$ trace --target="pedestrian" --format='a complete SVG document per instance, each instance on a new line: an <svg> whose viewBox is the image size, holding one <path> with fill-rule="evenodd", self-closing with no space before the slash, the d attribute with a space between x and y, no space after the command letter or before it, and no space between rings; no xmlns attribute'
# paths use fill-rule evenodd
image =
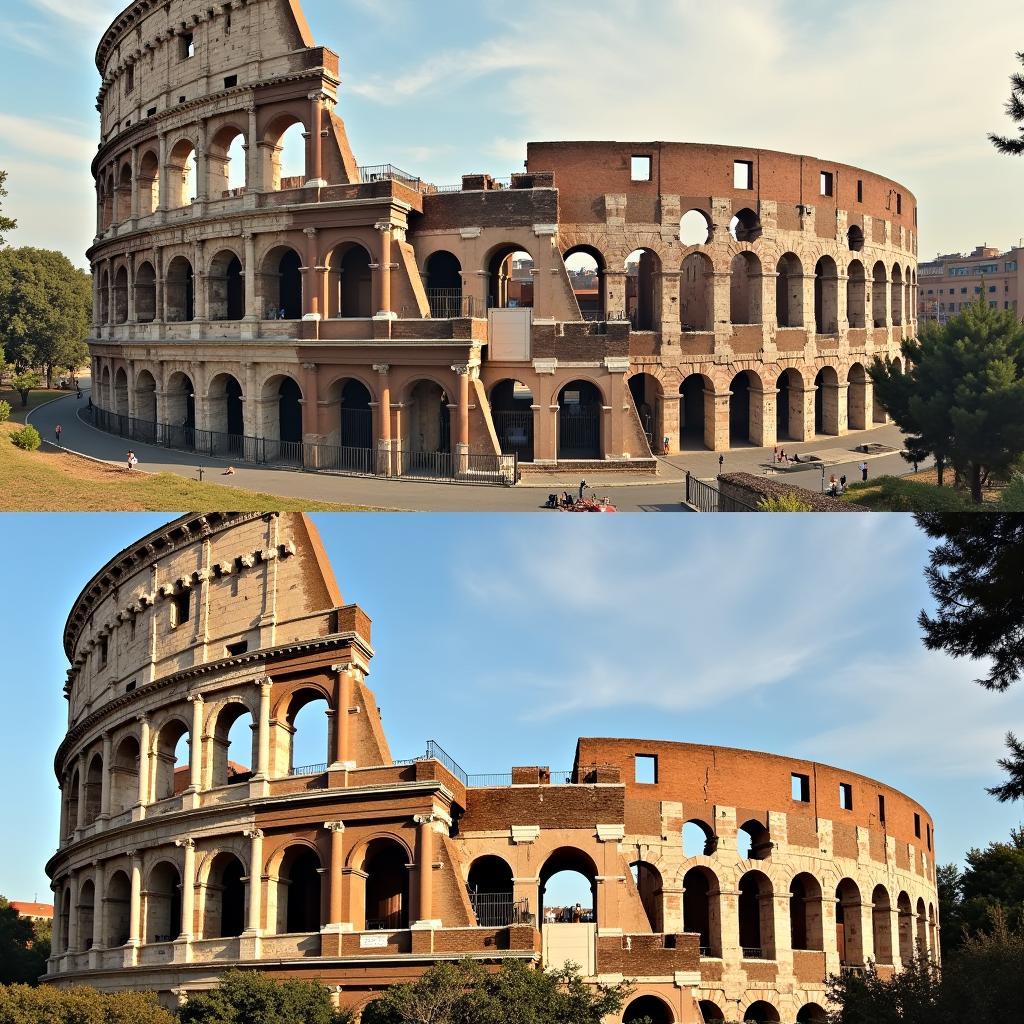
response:
<svg viewBox="0 0 1024 1024"><path fill-rule="evenodd" d="M584 478L581 482L579 486L579 500L581 503L584 499L585 491L587 487L587 482Z"/></svg>
<svg viewBox="0 0 1024 1024"><path fill-rule="evenodd" d="M91 396L88 399L88 410L91 412L93 405L92 401Z"/></svg>
<svg viewBox="0 0 1024 1024"><path fill-rule="evenodd" d="M833 473L830 479L829 492L830 496L837 497L838 495L839 482L836 476Z"/></svg>
<svg viewBox="0 0 1024 1024"><path fill-rule="evenodd" d="M55 428L56 442L59 447L61 441L62 427L59 423Z"/></svg>
<svg viewBox="0 0 1024 1024"><path fill-rule="evenodd" d="M130 450L127 454L127 471L131 472L138 463L138 460L134 452Z"/></svg>
<svg viewBox="0 0 1024 1024"><path fill-rule="evenodd" d="M280 307L278 315L278 319L282 321L286 319L286 311L284 307Z"/></svg>
<svg viewBox="0 0 1024 1024"><path fill-rule="evenodd" d="M918 474L919 470L919 463L917 457L913 461L913 468L914 474Z"/></svg>
<svg viewBox="0 0 1024 1024"><path fill-rule="evenodd" d="M719 468L720 476L724 471L724 463L725 459L724 455L719 455Z"/></svg>
<svg viewBox="0 0 1024 1024"><path fill-rule="evenodd" d="M869 475L869 468L866 461L861 463L860 468L863 482L867 482Z"/></svg>
<svg viewBox="0 0 1024 1024"><path fill-rule="evenodd" d="M841 493L845 493L848 485L848 477L844 474L840 479L840 483Z"/></svg>

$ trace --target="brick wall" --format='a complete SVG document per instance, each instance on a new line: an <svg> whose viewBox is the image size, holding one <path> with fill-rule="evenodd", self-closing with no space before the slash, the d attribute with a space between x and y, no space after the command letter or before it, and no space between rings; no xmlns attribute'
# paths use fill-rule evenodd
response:
<svg viewBox="0 0 1024 1024"><path fill-rule="evenodd" d="M682 934L668 937L656 935L605 936L597 938L597 971L602 974L623 974L629 977L653 977L670 975L677 971L696 971L700 969L699 946L699 936ZM675 948L665 948L666 939L675 941ZM627 938L630 949L626 950Z"/></svg>
<svg viewBox="0 0 1024 1024"><path fill-rule="evenodd" d="M836 499L768 478L745 473L724 474L718 478L718 487L723 496L736 500L755 508L764 499L794 496L817 512L852 513L869 511L864 507Z"/></svg>
<svg viewBox="0 0 1024 1024"><path fill-rule="evenodd" d="M415 216L411 222L412 233L432 231L452 230L464 227L532 227L538 224L555 224L558 217L558 203L557 192L551 189L518 190L507 189L498 191L443 193L424 196L423 216Z"/></svg>
<svg viewBox="0 0 1024 1024"><path fill-rule="evenodd" d="M589 828L599 823L610 824L623 822L625 806L623 787L592 787L571 785L567 786L506 789L471 789L467 791L467 809L460 826L463 832L505 830L514 825L537 825L543 828Z"/></svg>

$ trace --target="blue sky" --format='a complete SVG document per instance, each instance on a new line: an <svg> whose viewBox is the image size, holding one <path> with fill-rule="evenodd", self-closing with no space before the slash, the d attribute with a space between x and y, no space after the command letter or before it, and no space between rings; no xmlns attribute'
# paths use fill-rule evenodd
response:
<svg viewBox="0 0 1024 1024"><path fill-rule="evenodd" d="M465 0L304 0L317 40L341 53L343 81L340 109L360 163L392 162L440 183L455 183L468 172L511 173L525 157L525 141L579 138L702 141L790 150L864 166L906 182L921 202L921 257L986 244L1008 247L1024 236L1024 161L998 156L985 139L986 132L1010 130L1002 111L1024 28L1024 6L1017 0L991 0L976 14L958 0L905 4L868 0L839 5L827 0L739 0L717 5L685 0L531 0L485 5ZM94 227L94 195L87 167L97 141L95 43L123 0L14 0L5 11L5 30L0 40L0 166L11 172L9 208L22 222L10 242L61 248L81 264Z"/></svg>
<svg viewBox="0 0 1024 1024"><path fill-rule="evenodd" d="M922 650L915 619L929 599L921 577L928 547L909 517L694 517L684 532L666 519L637 531L634 517L555 518L538 523L523 517L437 517L316 516L346 601L359 602L374 620L373 685L395 757L414 756L435 738L470 772L505 772L514 764L546 764L557 770L571 767L576 740L580 735L637 737L734 745L821 760L883 779L921 800L936 816L939 860L958 860L967 848L1001 838L1024 817L1021 808L1002 808L983 792L995 780L1004 731L1024 721L1024 684L1003 696L973 686L974 668ZM51 760L65 729L63 626L71 601L108 557L164 521L166 515L4 515L4 587L0 592L0 698L6 711L0 731L0 818L11 841L0 845L0 893L12 898L49 897L43 866L57 843L58 796Z"/></svg>

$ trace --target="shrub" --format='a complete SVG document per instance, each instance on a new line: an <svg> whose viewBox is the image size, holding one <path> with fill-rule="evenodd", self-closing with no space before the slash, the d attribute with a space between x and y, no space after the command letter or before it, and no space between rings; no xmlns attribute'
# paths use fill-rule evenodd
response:
<svg viewBox="0 0 1024 1024"><path fill-rule="evenodd" d="M808 513L813 511L813 507L795 494L791 493L783 496L763 499L757 506L758 511L777 513Z"/></svg>
<svg viewBox="0 0 1024 1024"><path fill-rule="evenodd" d="M230 970L222 975L219 987L211 992L191 996L179 1013L181 1024L249 1024L257 1021L261 1024L347 1024L353 1018L348 1012L335 1010L328 988L317 981L288 980L280 984L262 973Z"/></svg>
<svg viewBox="0 0 1024 1024"><path fill-rule="evenodd" d="M999 507L1000 512L1024 512L1024 475L1016 475L1008 485L1003 493Z"/></svg>
<svg viewBox="0 0 1024 1024"><path fill-rule="evenodd" d="M41 438L36 428L30 425L24 427L11 433L10 437L15 446L26 451L35 451L41 446Z"/></svg>
<svg viewBox="0 0 1024 1024"><path fill-rule="evenodd" d="M0 423L6 422L10 419L11 411L10 403L0 400Z"/></svg>
<svg viewBox="0 0 1024 1024"><path fill-rule="evenodd" d="M88 987L58 989L48 985L36 989L19 984L0 988L0 1024L117 1024L175 1024L176 1019L172 1013L160 1006L154 995L146 993L124 992L105 994Z"/></svg>

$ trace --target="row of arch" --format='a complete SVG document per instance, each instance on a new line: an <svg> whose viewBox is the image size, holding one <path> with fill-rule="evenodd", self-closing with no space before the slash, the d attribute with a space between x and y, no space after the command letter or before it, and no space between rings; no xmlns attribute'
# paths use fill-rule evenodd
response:
<svg viewBox="0 0 1024 1024"><path fill-rule="evenodd" d="M675 1024L676 1018L669 1004L658 995L644 995L630 1001L621 1019L626 1024L646 1019L653 1024ZM781 1020L778 1009L767 1000L754 1000L737 1018L745 1024L775 1024ZM818 1003L807 1003L796 1013L796 1024L827 1024L828 1014ZM726 1021L726 1014L713 1000L699 1000L698 1007L704 1024Z"/></svg>

